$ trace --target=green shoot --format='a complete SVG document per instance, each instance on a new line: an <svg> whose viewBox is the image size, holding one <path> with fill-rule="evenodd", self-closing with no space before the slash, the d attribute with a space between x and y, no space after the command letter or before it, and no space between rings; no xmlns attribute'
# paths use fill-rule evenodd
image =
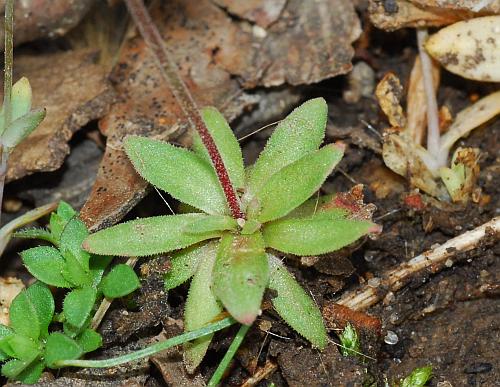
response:
<svg viewBox="0 0 500 387"><path fill-rule="evenodd" d="M355 328L348 322L343 331L339 336L341 344L341 352L343 356L357 356L360 352L360 342L359 337Z"/></svg>
<svg viewBox="0 0 500 387"><path fill-rule="evenodd" d="M401 380L400 387L424 387L428 381L432 376L432 366L428 365L420 368L415 368L405 379Z"/></svg>

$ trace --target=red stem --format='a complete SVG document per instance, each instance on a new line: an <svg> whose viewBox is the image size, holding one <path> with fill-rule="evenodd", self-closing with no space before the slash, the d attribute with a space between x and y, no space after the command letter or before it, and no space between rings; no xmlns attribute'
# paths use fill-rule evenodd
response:
<svg viewBox="0 0 500 387"><path fill-rule="evenodd" d="M212 137L204 123L194 100L189 90L179 75L176 64L172 60L167 51L162 38L158 30L154 24L142 0L125 0L128 10L148 47L149 47L160 69L162 75L170 86L174 96L191 123L196 129L200 136L204 145L207 150L228 203L232 216L236 219L245 217L241 210L238 199L219 151Z"/></svg>

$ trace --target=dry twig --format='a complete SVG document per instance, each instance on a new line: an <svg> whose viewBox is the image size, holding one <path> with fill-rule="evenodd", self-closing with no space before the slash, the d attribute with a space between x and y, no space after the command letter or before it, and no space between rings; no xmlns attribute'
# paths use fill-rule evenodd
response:
<svg viewBox="0 0 500 387"><path fill-rule="evenodd" d="M394 292L402 288L414 276L421 271L427 268L431 268L434 274L453 263L452 261L448 261L453 255L471 250L477 247L484 237L492 235L497 241L500 235L500 217L496 217L488 222L472 230L462 234L433 249L427 251L415 257L409 261L387 272L381 276L380 284L376 287L365 285L361 290L345 293L336 304L344 305L354 310L363 310L375 304L382 299L389 291Z"/></svg>

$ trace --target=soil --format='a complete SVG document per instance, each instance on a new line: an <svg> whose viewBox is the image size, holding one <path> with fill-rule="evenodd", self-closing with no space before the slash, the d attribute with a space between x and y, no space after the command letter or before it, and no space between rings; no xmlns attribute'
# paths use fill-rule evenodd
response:
<svg viewBox="0 0 500 387"><path fill-rule="evenodd" d="M362 333L362 351L368 357L346 358L331 344L323 353L313 349L268 309L251 330L224 381L224 385L234 386L242 383L267 361L277 365L275 371L257 385L296 386L383 386L384 381L396 381L409 374L413 368L432 364L434 376L429 386L500 386L498 351L500 320L498 296L500 246L496 243L474 250L453 266L434 275L422 274L388 300L366 311L381 320L381 334ZM282 87L281 92L303 100L315 96L325 96L329 105L328 141L342 140L349 146L338 170L323 187L323 192L346 191L356 183L364 184L365 201L376 205L375 219L385 230L377 239L367 239L349 251L349 256L334 254L323 257L314 267L305 267L297 257L287 258L290 269L321 306L334 302L344 292L358 286L433 246L480 225L498 215L497 204L500 198L498 174L500 120L496 120L475 131L461 143L481 148L481 174L478 184L485 199L480 205L471 202L467 207L430 205L419 211L405 205L403 198L410 190L405 181L395 177L385 170L381 161L379 137L360 122L367 121L380 133L387 125L373 97L363 97L356 103L345 102L343 92L349 87L346 75L303 88ZM167 258L139 261L144 286L133 298L114 303L101 325L105 346L93 357L105 358L139 348L157 339L163 329L167 332L179 331L187 288L181 287L166 295L163 288L160 274L169 268ZM63 198L79 209L88 195L102 150L91 139L97 136L96 122L92 122L71 141L72 150L62 169L56 172L35 175L10 184L6 187L6 199L21 203L24 209L58 198ZM142 361L108 370L63 370L57 373L46 373L39 385L47 386L120 385L201 385L200 375L189 379L180 366L180 355L175 351L151 362ZM378 80L387 71L393 71L403 80L407 80L416 52L413 30L402 30L395 34L373 31L367 48L357 54L354 63L364 59L373 69ZM468 96L475 93L482 95L494 89L494 85L470 81L445 73L442 78L438 99L456 113L469 103ZM207 381L230 343L235 331L231 329L217 335L200 370L201 376ZM28 244L18 241L11 244L0 271L1 276L15 276L27 281L29 277L15 254ZM162 201L153 191L127 217L147 216L166 212ZM268 129L252 136L244 142L245 160L254 160L272 129ZM237 133L246 133L268 122L240 119ZM382 198L373 183L386 178L387 193ZM259 328L261 321L271 321L272 335ZM338 342L335 331L331 331L331 340ZM20 213L4 216L4 222Z"/></svg>

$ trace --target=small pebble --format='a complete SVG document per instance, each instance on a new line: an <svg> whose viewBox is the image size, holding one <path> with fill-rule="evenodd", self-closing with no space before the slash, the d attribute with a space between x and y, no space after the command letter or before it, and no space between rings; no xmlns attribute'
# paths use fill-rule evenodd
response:
<svg viewBox="0 0 500 387"><path fill-rule="evenodd" d="M374 277L375 278L370 278L367 283L369 287L377 287L379 286L381 281L380 278Z"/></svg>
<svg viewBox="0 0 500 387"><path fill-rule="evenodd" d="M447 259L445 263L445 266L449 268L452 267L454 263L453 260L449 259Z"/></svg>
<svg viewBox="0 0 500 387"><path fill-rule="evenodd" d="M392 331L388 330L386 333L386 335L384 338L384 342L389 345L394 345L398 343L399 339L396 333Z"/></svg>

